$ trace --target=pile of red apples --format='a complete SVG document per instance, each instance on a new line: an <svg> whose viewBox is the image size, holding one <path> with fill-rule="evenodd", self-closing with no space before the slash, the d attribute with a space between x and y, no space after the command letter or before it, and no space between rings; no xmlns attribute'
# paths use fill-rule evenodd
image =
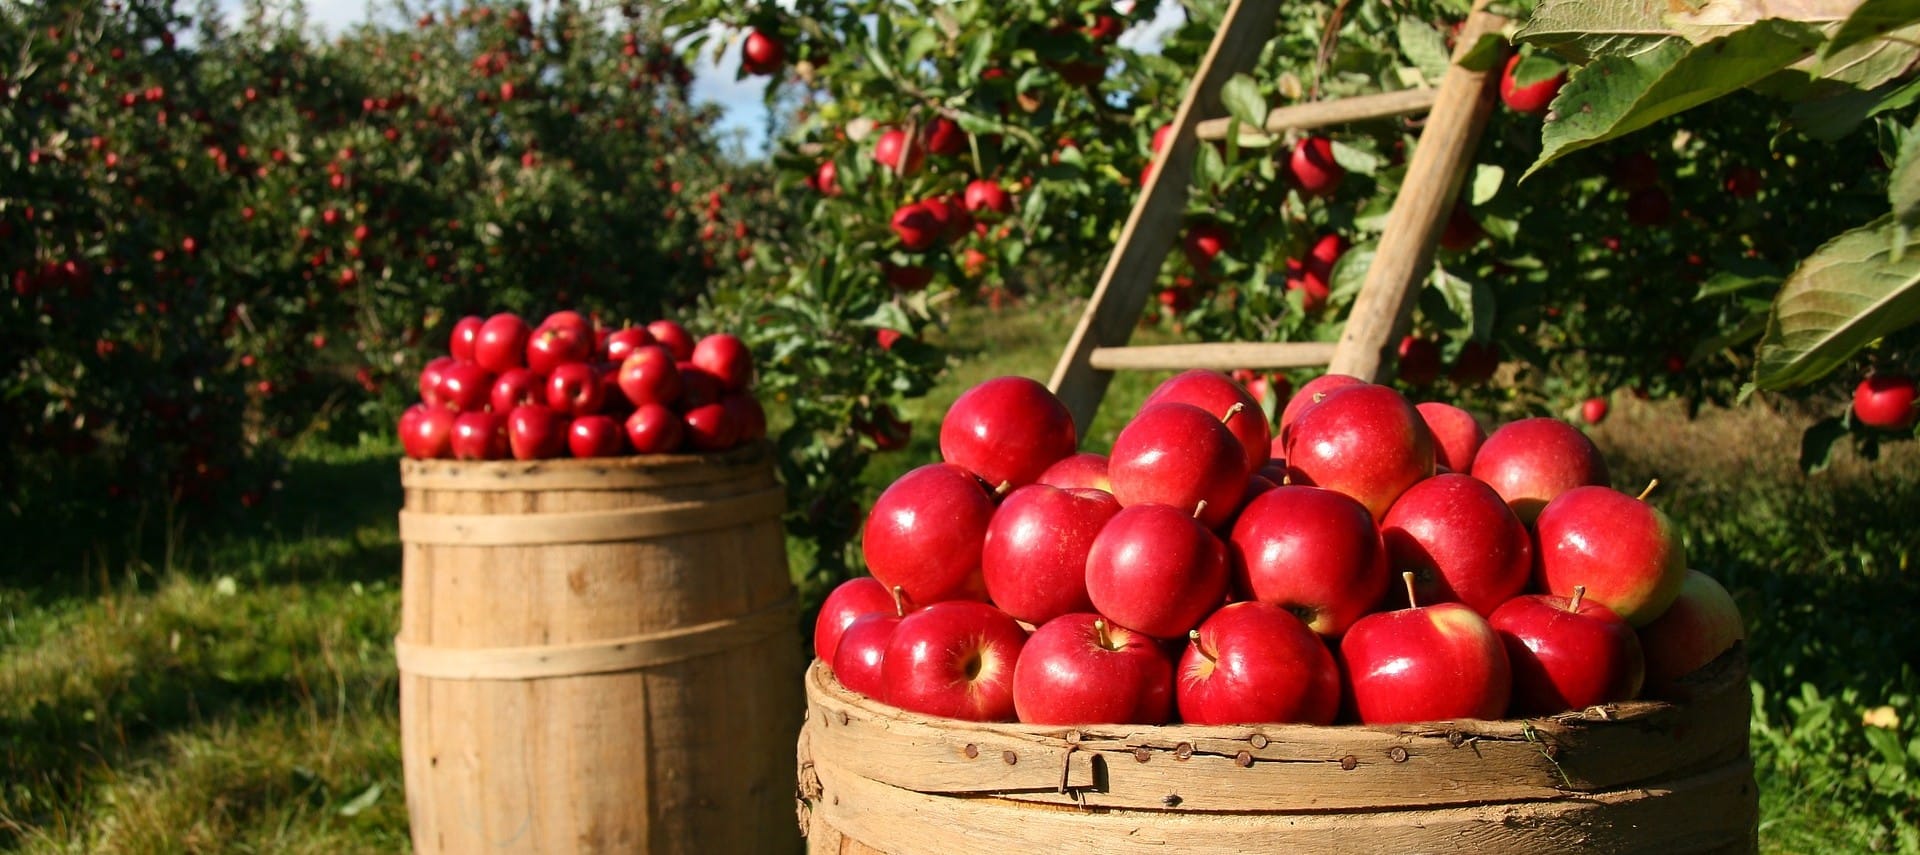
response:
<svg viewBox="0 0 1920 855"><path fill-rule="evenodd" d="M1680 533L1648 494L1615 490L1600 452L1580 430L1552 418L1523 418L1486 433L1471 413L1445 403L1412 404L1393 388L1331 373L1306 384L1283 409L1275 432L1256 400L1226 375L1195 369L1162 383L1118 435L1109 455L1079 453L1069 411L1044 386L1023 377L994 378L962 394L940 424L941 461L909 471L876 498L862 536L869 576L849 580L828 595L816 624L815 651L845 687L912 712L963 719L1055 725L1125 724L1386 723L1553 715L1643 697L1678 698L1681 681L1744 637L1739 611L1723 587L1687 565Z"/></svg>
<svg viewBox="0 0 1920 855"><path fill-rule="evenodd" d="M449 355L429 361L419 377L420 402L404 412L398 426L405 455L418 459L523 460L723 451L766 436L764 411L749 389L753 371L752 355L740 338L723 332L698 339L669 319L614 328L599 325L576 311L559 311L534 328L514 313L464 317L452 329Z"/></svg>

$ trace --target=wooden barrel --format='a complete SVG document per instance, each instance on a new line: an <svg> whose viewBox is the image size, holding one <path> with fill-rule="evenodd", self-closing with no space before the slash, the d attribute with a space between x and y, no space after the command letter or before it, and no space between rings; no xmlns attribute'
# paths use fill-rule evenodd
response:
<svg viewBox="0 0 1920 855"><path fill-rule="evenodd" d="M961 722L915 715L845 690L818 661L807 674L808 710L799 745L800 818L810 853L905 855L1030 852L1171 853L1585 853L1751 852L1756 848L1757 792L1748 751L1749 696L1743 660L1729 656L1687 705L1635 701L1546 719L1436 722L1402 726L1092 726L1079 729Z"/></svg>
<svg viewBox="0 0 1920 855"><path fill-rule="evenodd" d="M403 617L396 643L406 792L414 847L419 852L797 852L791 824L788 750L801 717L801 654L780 519L784 499L763 445L718 455L519 462L402 461Z"/></svg>

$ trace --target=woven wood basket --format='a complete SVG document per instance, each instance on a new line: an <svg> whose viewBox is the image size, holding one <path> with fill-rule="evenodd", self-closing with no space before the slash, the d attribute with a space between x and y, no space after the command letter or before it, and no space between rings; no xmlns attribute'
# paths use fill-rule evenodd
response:
<svg viewBox="0 0 1920 855"><path fill-rule="evenodd" d="M419 852L796 852L785 796L789 771L784 758L803 706L795 680L802 666L780 520L784 500L765 445L719 455L523 462L403 461L403 617L397 643L406 792L414 847Z"/></svg>
<svg viewBox="0 0 1920 855"><path fill-rule="evenodd" d="M1077 729L963 722L915 715L848 691L817 660L807 674L808 718L799 740L799 815L809 852L851 855L1006 855L1013 852L1186 853L1644 853L1751 852L1756 848L1757 794L1748 749L1750 700L1743 657L1736 651L1694 676L1690 703L1630 702L1547 719L1436 722L1399 726L1096 726Z"/></svg>

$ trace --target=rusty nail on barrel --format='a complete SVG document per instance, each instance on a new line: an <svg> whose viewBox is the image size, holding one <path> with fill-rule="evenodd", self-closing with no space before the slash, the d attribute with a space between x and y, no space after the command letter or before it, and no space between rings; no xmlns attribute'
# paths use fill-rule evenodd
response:
<svg viewBox="0 0 1920 855"><path fill-rule="evenodd" d="M1546 756L1550 759L1556 759L1560 753L1560 745L1556 743L1548 743L1545 748Z"/></svg>
<svg viewBox="0 0 1920 855"><path fill-rule="evenodd" d="M1017 764L1018 760L1017 754L1011 750L1003 751L1002 758L1007 765L1013 765Z"/></svg>
<svg viewBox="0 0 1920 855"><path fill-rule="evenodd" d="M1162 799L1163 804L1168 807L1176 807L1182 802L1182 798L1176 794L1170 793Z"/></svg>
<svg viewBox="0 0 1920 855"><path fill-rule="evenodd" d="M1451 746L1458 748L1465 742L1466 738L1464 734L1456 730L1450 730L1447 735L1447 739Z"/></svg>
<svg viewBox="0 0 1920 855"><path fill-rule="evenodd" d="M1356 768L1358 763L1357 758L1353 755L1345 755L1340 761L1341 769L1350 771Z"/></svg>
<svg viewBox="0 0 1920 855"><path fill-rule="evenodd" d="M1408 758L1408 753L1403 747L1395 746L1388 751L1389 757L1396 763L1400 763L1405 762Z"/></svg>
<svg viewBox="0 0 1920 855"><path fill-rule="evenodd" d="M1193 752L1193 746L1187 742L1182 742L1176 745L1174 755L1175 759L1183 761L1188 760L1191 756Z"/></svg>
<svg viewBox="0 0 1920 855"><path fill-rule="evenodd" d="M1145 747L1139 747L1134 750L1133 755L1137 762L1142 763L1147 763L1151 758L1151 753L1149 749Z"/></svg>
<svg viewBox="0 0 1920 855"><path fill-rule="evenodd" d="M1268 738L1263 734L1256 733L1250 737L1249 742L1256 749L1264 749L1269 743Z"/></svg>
<svg viewBox="0 0 1920 855"><path fill-rule="evenodd" d="M964 747L964 753L967 758L974 759L978 757L979 751L977 745L970 743Z"/></svg>
<svg viewBox="0 0 1920 855"><path fill-rule="evenodd" d="M1250 767L1253 762L1252 754L1244 749L1236 754L1235 759L1235 763L1242 768Z"/></svg>

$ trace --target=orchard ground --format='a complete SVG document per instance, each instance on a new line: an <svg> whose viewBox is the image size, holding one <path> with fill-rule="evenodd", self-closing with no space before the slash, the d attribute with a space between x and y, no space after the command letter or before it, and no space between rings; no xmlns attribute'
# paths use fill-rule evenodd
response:
<svg viewBox="0 0 1920 855"><path fill-rule="evenodd" d="M27 852L382 852L405 848L406 830L391 642L399 618L396 447L385 439L353 446L310 444L300 449L283 492L244 526L182 532L157 508L133 536L126 530L9 532L16 559L0 577L0 847ZM1920 605L1911 522L1920 516L1920 447L1891 445L1877 463L1839 452L1831 469L1807 478L1794 467L1803 420L1756 407L1688 416L1677 404L1646 404L1620 396L1609 419L1593 430L1623 486L1660 477L1659 499L1688 533L1691 562L1729 585L1748 618L1756 700L1754 748L1762 803L1761 847L1769 852L1920 851L1914 825L1920 758L1887 736L1913 731L1920 680L1911 661L1909 617ZM863 479L874 492L908 469L937 457L937 420L961 390L1007 372L1045 378L1077 307L1044 302L1003 313L968 309L944 337L957 361L930 396L904 406L915 430L906 450L879 456ZM1083 445L1101 451L1162 374L1121 376ZM1898 731L1862 723L1893 715Z"/></svg>

